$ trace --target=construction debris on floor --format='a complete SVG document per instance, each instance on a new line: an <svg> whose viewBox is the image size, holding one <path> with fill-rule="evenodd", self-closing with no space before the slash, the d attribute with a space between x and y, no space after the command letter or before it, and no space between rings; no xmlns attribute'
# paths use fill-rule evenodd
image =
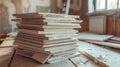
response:
<svg viewBox="0 0 120 67"><path fill-rule="evenodd" d="M84 32L78 33L78 31L73 29L76 28L80 28L79 22L80 23L83 21L81 20L77 20L75 19L80 17L79 16L71 15L58 14L50 13L27 13L23 14L15 14L13 15L17 18L12 20L18 22L17 24L18 30L20 32L7 34L11 36L10 37L2 38L0 40L3 41L0 46L0 59L0 67L8 67L8 64L13 55L13 47L15 47L16 53L12 60L11 65L11 67L118 67L120 66L119 61L120 63L120 57L119 59L120 53L120 39L119 37L115 37L112 35L101 35L93 33ZM16 38L14 42L14 37ZM77 47L77 51L76 49Z"/></svg>
<svg viewBox="0 0 120 67"><path fill-rule="evenodd" d="M40 58L41 57L42 59L46 59L46 55L49 56L49 54L47 55L46 53L44 56L40 56L42 52L36 51L36 47L33 51L33 48L29 47L26 48L23 46L28 45L26 46L33 46L38 44L34 44L32 45L31 42L34 43L32 41L39 42L35 40L39 38L39 36L36 37L32 35L36 35L33 33L29 34L30 36L26 35L28 34L24 32L19 32L17 36L16 41L18 42L17 45L18 45L17 48L18 51L13 60L12 59L11 67L28 67L26 66L33 67L118 67L120 66L119 62L120 60L119 55L120 57L120 42L119 37L115 37L112 35L101 35L92 33L82 32L77 35L74 36L79 40L77 43L77 50L79 51L72 50L68 50L64 51L64 49L60 49L63 51L61 53L61 51L57 53L51 53L49 58L47 58L46 62L50 61L48 62L53 64L41 64L35 61L33 61L36 60L41 60ZM0 58L2 58L2 60L0 60L0 67L7 67L9 61L12 55L11 51L9 50L13 50L10 48L0 48L0 54L1 52ZM63 46L67 45L67 42L71 43L73 41L74 43L74 39L67 38L69 39L56 40L54 41L44 42L52 45L53 48L54 44L56 46L54 47ZM9 44L5 46L9 46L10 42L12 45L13 41L9 40L11 41L4 41L2 44L2 45ZM22 41L17 38L23 38L27 39L28 36L28 41L31 40L29 44L26 40ZM30 57L32 53L33 53L32 58L32 59L28 58L30 54ZM57 43L61 44L61 43L64 45L56 45ZM46 48L46 46L45 46L41 48ZM34 53L35 52L39 53L38 54ZM19 48L19 44L20 42L20 46ZM56 49L54 50L56 50L55 52L58 50ZM75 43L72 44L75 45ZM26 56L28 56L27 57L23 57ZM39 62L43 63L41 61ZM44 54L43 52L42 55ZM64 44L62 43L66 43ZM63 62L62 60L63 58ZM54 43L55 41L55 44ZM20 55L17 55L18 54ZM23 56L20 56L21 55ZM34 55L34 58L33 57Z"/></svg>
<svg viewBox="0 0 120 67"><path fill-rule="evenodd" d="M61 65L63 67L118 67L120 66L119 61L120 63L119 55L120 57L120 50L119 37L115 37L111 35L101 35L92 33L82 32L78 34L77 37L80 40L77 44L77 49L80 53L76 52L78 51L73 50L69 51L70 50L66 51L57 53L55 53L49 58L47 59L50 59L54 57L58 60L58 59L61 60L61 57L59 56L63 56L65 57L69 55L70 52L70 54L75 52L75 56L70 57L64 61L58 61L54 60L55 62L51 64L46 64L42 65L38 63L31 59L17 55L14 57L11 67L17 67L15 66L19 67L23 66L24 67L29 66L34 67L32 66L37 67L35 66L40 67L59 67L59 65ZM3 67L8 67L5 65L8 65L8 62L11 57L12 52L11 54L10 48L0 48L1 57L0 58L4 58L5 56L6 55L8 59L5 58L4 60L0 60L0 67L2 66ZM13 43L13 41L11 40L7 41L4 41L2 44L2 45L9 46L11 45L8 45ZM20 50L24 48L22 48L18 51L22 52L19 54L26 55L22 53L25 53L23 52L27 53L23 50L22 51ZM21 46L24 46L26 44L26 41L23 41L22 43L25 44ZM67 40L63 40L66 43L70 40L69 39ZM62 40L58 40L60 41L59 44L60 42L61 44ZM34 56L36 57L40 57L40 55L38 56ZM64 62L64 65L63 66L61 64L63 64ZM24 36L25 38L28 36ZM48 43L52 43L54 42L50 42ZM16 64L20 64L19 66ZM31 36L32 37L33 33ZM96 37L94 38L91 37ZM34 37L33 40L35 39ZM7 45L4 44L9 44ZM83 36L84 34L84 38ZM23 37L22 35L21 37ZM20 42L21 44L21 40ZM55 42L57 42L56 40ZM33 46L32 44L31 46ZM31 49L30 51L32 51ZM9 55L10 57L8 57ZM25 62L27 63L24 63Z"/></svg>

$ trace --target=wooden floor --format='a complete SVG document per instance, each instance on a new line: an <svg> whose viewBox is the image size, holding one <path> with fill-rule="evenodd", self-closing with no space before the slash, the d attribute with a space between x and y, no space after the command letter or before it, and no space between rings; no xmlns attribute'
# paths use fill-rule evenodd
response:
<svg viewBox="0 0 120 67"><path fill-rule="evenodd" d="M43 65L39 63L38 62L28 58L22 56L16 55L15 56L12 63L10 67L75 67L75 65L69 60L68 60L61 62L53 64L47 64ZM12 58L12 53L11 52L12 48L0 48L0 67L8 67L8 63L9 63L11 56ZM98 67L100 66L93 63L95 62L91 63L89 59L89 62L87 64L83 65L79 65L79 67ZM111 50L112 51L119 54L120 54L120 50L119 49L115 49L107 47L101 47L106 49L110 51L109 52L106 53L110 53ZM82 44L78 45L81 46L79 45L86 47L84 49L90 48L89 47ZM115 54L111 55L109 56L113 56L114 55L116 58L116 55ZM97 55L101 53L100 52L98 53L97 51ZM102 53L104 53L105 50L104 49ZM92 48L90 49L94 49L96 48ZM91 52L93 51L88 50ZM111 59L110 59L110 60L114 61ZM113 65L112 63L111 67ZM102 46L97 46L100 47ZM117 62L116 63L117 65Z"/></svg>
<svg viewBox="0 0 120 67"><path fill-rule="evenodd" d="M24 57L16 54L14 58L10 67L76 67L76 65L73 64L75 63L73 63L69 60L64 61L52 64L47 64L43 65L29 58ZM8 67L9 62L12 55L10 56L11 55L8 56L0 57L0 67ZM85 64L80 64L79 64L80 63L79 60L79 59L84 60L85 60L85 56L84 58L82 57L80 58L77 60L75 61L79 63L78 64L80 65L77 66L81 67L99 67L99 65L95 64L91 61L89 59L89 62Z"/></svg>
<svg viewBox="0 0 120 67"><path fill-rule="evenodd" d="M11 65L11 67L75 67L75 65L69 60L68 60L61 62L53 64L50 64L42 65L39 63L31 59L17 55L16 54ZM12 56L12 51L11 53L12 49L13 48L0 48L0 67L8 67L9 61L10 63L10 59ZM86 64L78 65L81 67L98 67L96 64L92 63L92 60L90 63L90 61ZM10 44L9 42L8 44Z"/></svg>
<svg viewBox="0 0 120 67"><path fill-rule="evenodd" d="M5 57L0 57L0 67L8 67L8 66L10 59L11 56L3 56Z"/></svg>
<svg viewBox="0 0 120 67"><path fill-rule="evenodd" d="M12 63L10 67L76 67L72 64L73 63L68 60L61 62L53 64L47 64L43 65L35 61L25 57L17 55L15 55L14 60L13 59ZM10 60L10 56L7 57L7 56L3 58L0 58L0 67L8 67L8 64Z"/></svg>

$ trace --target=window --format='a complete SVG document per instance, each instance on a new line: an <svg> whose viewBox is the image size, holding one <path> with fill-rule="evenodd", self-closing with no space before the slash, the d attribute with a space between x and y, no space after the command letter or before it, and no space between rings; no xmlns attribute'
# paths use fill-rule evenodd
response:
<svg viewBox="0 0 120 67"><path fill-rule="evenodd" d="M89 8L88 10L90 10L89 12L91 12L91 11L94 12L94 11L111 10L111 9L117 9L120 8L120 0L89 0L89 3L90 5L88 6ZM90 1L92 1L91 3ZM92 10L91 10L92 9Z"/></svg>
<svg viewBox="0 0 120 67"><path fill-rule="evenodd" d="M96 10L101 10L105 9L105 0L97 0L96 6Z"/></svg>
<svg viewBox="0 0 120 67"><path fill-rule="evenodd" d="M107 9L117 9L117 4L118 0L108 0L107 3Z"/></svg>
<svg viewBox="0 0 120 67"><path fill-rule="evenodd" d="M119 2L118 1L119 5L118 7L120 8L120 0L118 0Z"/></svg>
<svg viewBox="0 0 120 67"><path fill-rule="evenodd" d="M93 0L88 0L88 12L90 13L94 12Z"/></svg>

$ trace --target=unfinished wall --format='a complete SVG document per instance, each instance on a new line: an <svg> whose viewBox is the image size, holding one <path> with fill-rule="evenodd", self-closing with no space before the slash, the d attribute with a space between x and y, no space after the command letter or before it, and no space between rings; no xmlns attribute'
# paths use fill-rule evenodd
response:
<svg viewBox="0 0 120 67"><path fill-rule="evenodd" d="M50 0L29 0L30 8L29 7L29 12L33 12L38 11L43 12L48 12L49 10L50 4ZM37 8L36 9L36 7L37 7ZM45 11L45 10L46 10L47 11Z"/></svg>
<svg viewBox="0 0 120 67"><path fill-rule="evenodd" d="M0 25L1 29L1 33L2 31L5 32L10 32L11 30L10 29L14 30L12 29L15 28L15 23L12 23L11 20L13 18L12 14L15 13L15 7L11 0L0 0L0 4L1 8L2 8L4 9L0 9L0 10L2 13L1 14L3 15L0 15L1 17L0 16L1 20L0 18L1 27ZM4 24L4 28L3 26Z"/></svg>
<svg viewBox="0 0 120 67"><path fill-rule="evenodd" d="M37 11L42 12L49 12L50 6L50 0L0 0L0 33L7 33L13 31L15 31L16 25L16 23L10 20L14 18L14 17L11 15L15 13L19 13L34 12L39 12Z"/></svg>
<svg viewBox="0 0 120 67"><path fill-rule="evenodd" d="M4 31L2 32L6 31L7 32L11 31L9 28L11 27L8 22L9 22L9 21L8 17L9 19L8 14L6 11L8 11L8 10L4 5L0 4L0 26L1 24L0 28L0 32Z"/></svg>

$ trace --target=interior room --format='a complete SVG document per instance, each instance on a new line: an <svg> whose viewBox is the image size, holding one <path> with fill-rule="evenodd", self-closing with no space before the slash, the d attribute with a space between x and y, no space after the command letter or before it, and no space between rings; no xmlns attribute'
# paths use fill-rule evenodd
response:
<svg viewBox="0 0 120 67"><path fill-rule="evenodd" d="M0 67L119 67L120 65L120 0L0 0Z"/></svg>

